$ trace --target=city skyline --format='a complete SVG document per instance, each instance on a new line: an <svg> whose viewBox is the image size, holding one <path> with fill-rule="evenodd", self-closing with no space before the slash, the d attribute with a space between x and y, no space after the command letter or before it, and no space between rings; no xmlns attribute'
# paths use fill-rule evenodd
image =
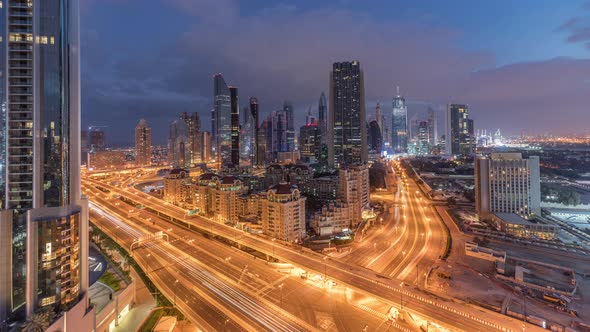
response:
<svg viewBox="0 0 590 332"><path fill-rule="evenodd" d="M285 99L293 101L296 127L301 123L310 104L316 105L318 94L328 90L327 67L341 59L357 59L364 64L368 109L373 109L377 101L391 100L394 87L399 84L411 114L430 106L442 113L446 103L469 103L475 123L489 123L489 127L500 128L507 134L515 134L524 129L531 133L551 132L555 133L582 132L586 129L572 118L583 115L588 87L587 78L590 65L582 37L576 37L583 29L583 19L589 12L583 1L570 2L566 5L556 1L543 1L544 6L527 6L527 1L511 7L511 12L501 13L502 3L474 8L465 2L445 9L420 2L412 6L378 1L369 4L325 4L318 8L306 1L271 7L261 2L244 4L227 1L188 3L179 1L165 2L150 0L151 6L142 6L138 1L108 2L98 7L93 0L84 5L83 40L86 51L83 56L84 126L105 124L107 118L118 119L111 127L113 144L133 141L122 127L131 128L137 120L130 115L144 116L151 124L170 120L171 109L198 113L206 124L212 107L210 77L220 71L228 81L241 88L242 108L250 95L259 98L261 118L280 107ZM137 26L119 36L113 36L118 26L105 27L103 22L115 21L121 9L139 11ZM264 51L264 58L250 46L265 40L275 42L278 49L315 49L313 60L298 52L287 52L286 57L277 55L277 51ZM370 7L399 8L395 18L387 18ZM363 35L369 36L366 47L359 47L360 35L352 33L354 27L360 27ZM154 128L154 142L164 142L166 128ZM137 50L130 50L123 41L131 33L137 41ZM247 43L228 35L233 28L241 30ZM337 31L350 32L348 45L337 45L342 40ZM153 31L154 22L173 22L160 31ZM163 50L175 46L177 53L164 60ZM208 17L199 17L199 6L210 9ZM486 12L495 13L503 25L488 18ZM522 17L524 28L519 27L511 15ZM264 32L266 25L276 24L275 33ZM510 124L501 123L507 114L514 115ZM501 37L492 40L489 31L495 29ZM105 41L114 52L105 53ZM345 25L350 17L359 23ZM217 32L211 35L202 33L210 29ZM156 66L166 60L169 66ZM555 109L560 109L559 116L553 115ZM545 43L533 43L542 37ZM461 13L469 18L459 20ZM239 60L229 54L240 54ZM565 81L563 73L571 73ZM301 30L291 28L305 25ZM393 59L386 54L397 54ZM180 36L169 40L170 35Z"/></svg>

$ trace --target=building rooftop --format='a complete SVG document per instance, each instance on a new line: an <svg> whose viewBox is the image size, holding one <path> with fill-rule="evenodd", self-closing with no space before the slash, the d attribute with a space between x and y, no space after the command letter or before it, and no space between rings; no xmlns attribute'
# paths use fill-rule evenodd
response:
<svg viewBox="0 0 590 332"><path fill-rule="evenodd" d="M281 182L281 183L271 186L269 189L274 191L276 195L277 194L282 195L291 194L293 190L297 189L297 186L285 182Z"/></svg>
<svg viewBox="0 0 590 332"><path fill-rule="evenodd" d="M233 184L236 180L237 178L234 176L225 176L221 178L221 183L224 184Z"/></svg>
<svg viewBox="0 0 590 332"><path fill-rule="evenodd" d="M506 222L512 224L529 225L536 224L536 222L522 218L520 215L512 213L495 213L496 216Z"/></svg>
<svg viewBox="0 0 590 332"><path fill-rule="evenodd" d="M170 175L178 175L182 173L183 172L187 174L189 173L189 171L185 169L179 168L175 168L170 171Z"/></svg>
<svg viewBox="0 0 590 332"><path fill-rule="evenodd" d="M219 178L220 176L214 173L210 172L206 173L205 173L199 176L199 180L212 180L214 178Z"/></svg>

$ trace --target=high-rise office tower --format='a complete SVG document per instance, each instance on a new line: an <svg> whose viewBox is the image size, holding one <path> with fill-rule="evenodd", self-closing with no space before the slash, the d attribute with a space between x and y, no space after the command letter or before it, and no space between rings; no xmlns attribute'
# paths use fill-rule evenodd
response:
<svg viewBox="0 0 590 332"><path fill-rule="evenodd" d="M366 162L368 158L367 151L366 115L365 106L363 74L358 61L338 62L333 64L333 69L330 74L330 102L328 128L328 165L338 168L348 165Z"/></svg>
<svg viewBox="0 0 590 332"><path fill-rule="evenodd" d="M377 123L379 127L381 133L384 133L385 130L384 125L384 116L383 116L380 104L380 103L378 100L375 110L375 114Z"/></svg>
<svg viewBox="0 0 590 332"><path fill-rule="evenodd" d="M430 152L430 139L429 135L430 135L429 129L427 121L420 121L418 126L417 143L417 154L422 155L428 155Z"/></svg>
<svg viewBox="0 0 590 332"><path fill-rule="evenodd" d="M20 319L32 315L38 310L52 310L61 317L66 316L67 320L58 320L52 327L53 331L75 329L92 330L94 313L88 302L88 201L81 193L80 180L80 67L79 2L74 0L37 1L7 0L0 7L0 59L1 87L0 91L1 123L7 130L0 130L0 189L0 331L8 318Z"/></svg>
<svg viewBox="0 0 590 332"><path fill-rule="evenodd" d="M263 139L261 139L259 117L258 101L256 97L251 97L249 101L250 109L250 113L253 120L254 128L254 146L253 153L254 151L253 164L259 167L264 166L265 155L265 151L263 151L263 147L261 146Z"/></svg>
<svg viewBox="0 0 590 332"><path fill-rule="evenodd" d="M433 109L429 107L428 110L428 118L427 123L428 121L429 140L429 144L433 147L437 145L438 141L437 115L434 110L435 109Z"/></svg>
<svg viewBox="0 0 590 332"><path fill-rule="evenodd" d="M463 104L447 104L446 121L445 149L447 155L460 155L467 156L475 154L475 142L473 121L469 117L469 113L468 106Z"/></svg>
<svg viewBox="0 0 590 332"><path fill-rule="evenodd" d="M254 145L255 135L254 120L251 112L250 111L249 107L243 107L241 115L242 115L242 120L240 126L240 157L241 161L250 164L252 164L254 156Z"/></svg>
<svg viewBox="0 0 590 332"><path fill-rule="evenodd" d="M524 218L528 218L533 215L541 215L540 201L540 174L539 157L535 156L524 159L520 153L492 153L489 158L477 158L475 164L475 179L476 209L481 219L486 219L495 213L508 213L517 214Z"/></svg>
<svg viewBox="0 0 590 332"><path fill-rule="evenodd" d="M240 163L240 125L239 112L238 95L238 91L237 87L230 87L231 122L231 150L230 159L228 163L225 159L222 164L224 165L231 164L235 166L235 167L239 167Z"/></svg>
<svg viewBox="0 0 590 332"><path fill-rule="evenodd" d="M328 121L327 106L326 97L324 93L323 91L319 99L318 108L318 119L319 123L318 123L320 131L321 138L321 142L322 144L326 144L327 138L327 125Z"/></svg>
<svg viewBox="0 0 590 332"><path fill-rule="evenodd" d="M291 152L295 150L295 140L294 117L294 112L293 107L290 101L285 101L283 105L283 110L285 114L286 126L285 130L286 130L285 134L286 140L286 151Z"/></svg>
<svg viewBox="0 0 590 332"><path fill-rule="evenodd" d="M408 134L408 130L407 107L405 103L405 98L400 95L398 86L396 90L396 95L393 99L392 124L392 141L393 149L395 153L407 153Z"/></svg>
<svg viewBox="0 0 590 332"><path fill-rule="evenodd" d="M369 148L368 146L370 152L380 154L382 150L383 142L383 137L377 120L374 120L369 123L369 128L368 132L369 134L369 141L368 139Z"/></svg>
<svg viewBox="0 0 590 332"><path fill-rule="evenodd" d="M214 78L214 126L215 130L212 130L212 138L215 143L214 150L218 163L223 164L231 163L231 150L232 146L231 135L232 128L231 117L231 103L230 90L221 74L216 74Z"/></svg>
<svg viewBox="0 0 590 332"><path fill-rule="evenodd" d="M212 142L211 133L207 131L203 131L201 134L201 150L202 162L206 163L210 161L212 157Z"/></svg>
<svg viewBox="0 0 590 332"><path fill-rule="evenodd" d="M106 135L104 129L103 129L99 127L90 126L88 132L88 141L90 148L90 152L103 151L106 147Z"/></svg>
<svg viewBox="0 0 590 332"><path fill-rule="evenodd" d="M282 110L271 112L268 118L268 127L267 133L270 137L269 145L267 147L267 153L270 153L270 160L276 162L278 158L280 152L287 152L287 119L286 112Z"/></svg>
<svg viewBox="0 0 590 332"><path fill-rule="evenodd" d="M150 165L151 161L152 148L151 143L151 129L145 119L141 119L135 129L135 140L136 166L143 166Z"/></svg>
<svg viewBox="0 0 590 332"><path fill-rule="evenodd" d="M169 164L176 168L185 168L190 167L190 155L189 132L187 125L183 120L177 119L171 123L169 128L168 151L168 160Z"/></svg>
<svg viewBox="0 0 590 332"><path fill-rule="evenodd" d="M187 127L188 131L188 144L189 152L188 159L189 163L197 163L201 161L201 133L201 121L199 115L195 112L190 115L186 112L183 112L179 118L184 121Z"/></svg>
<svg viewBox="0 0 590 332"><path fill-rule="evenodd" d="M306 124L300 128L299 139L299 148L301 159L306 162L311 162L317 160L319 157L321 146L321 135L320 128L314 118L310 115L307 116Z"/></svg>

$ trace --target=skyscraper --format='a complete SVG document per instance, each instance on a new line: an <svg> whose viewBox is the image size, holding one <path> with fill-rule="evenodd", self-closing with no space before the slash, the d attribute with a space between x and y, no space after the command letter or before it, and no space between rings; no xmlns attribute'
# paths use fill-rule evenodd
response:
<svg viewBox="0 0 590 332"><path fill-rule="evenodd" d="M230 91L222 75L217 73L214 77L214 131L212 128L212 139L215 143L214 149L214 153L217 159L218 163L222 164L231 162L231 148L232 144L231 137L231 102Z"/></svg>
<svg viewBox="0 0 590 332"><path fill-rule="evenodd" d="M231 117L231 152L229 161L225 160L222 161L222 165L232 164L237 168L240 164L240 125L239 112L238 95L238 91L237 87L229 87L230 93Z"/></svg>
<svg viewBox="0 0 590 332"><path fill-rule="evenodd" d="M240 157L241 161L249 164L253 164L254 152L254 145L255 135L254 120L251 112L250 111L249 107L243 107L241 115L242 115L242 120L240 126Z"/></svg>
<svg viewBox="0 0 590 332"><path fill-rule="evenodd" d="M204 130L201 134L201 150L202 162L206 162L205 163L210 161L212 157L212 142L211 133Z"/></svg>
<svg viewBox="0 0 590 332"><path fill-rule="evenodd" d="M384 118L381 109L380 103L378 100L375 110L375 115L377 123L379 127L381 133L384 133L385 130L384 125Z"/></svg>
<svg viewBox="0 0 590 332"><path fill-rule="evenodd" d="M469 117L469 113L468 106L463 104L447 104L446 123L446 133L445 138L447 155L461 155L466 156L473 155L475 151L475 142L473 121Z"/></svg>
<svg viewBox="0 0 590 332"><path fill-rule="evenodd" d="M369 133L368 147L370 152L380 154L382 150L383 142L383 137L377 120L374 120L369 123L369 129L368 133Z"/></svg>
<svg viewBox="0 0 590 332"><path fill-rule="evenodd" d="M348 165L366 162L368 158L367 151L367 137L363 74L358 61L338 62L333 64L333 69L330 75L330 102L328 128L328 165L338 168Z"/></svg>
<svg viewBox="0 0 590 332"><path fill-rule="evenodd" d="M299 148L301 159L306 162L310 162L319 159L320 152L321 146L321 135L320 128L316 120L312 116L310 111L306 118L306 124L300 128L299 141Z"/></svg>
<svg viewBox="0 0 590 332"><path fill-rule="evenodd" d="M135 142L136 164L138 166L143 166L150 165L151 159L151 129L145 119L141 119L135 129Z"/></svg>
<svg viewBox="0 0 590 332"><path fill-rule="evenodd" d="M190 155L189 132L187 125L183 120L177 119L172 122L169 128L168 151L168 160L169 164L176 168L185 168L190 167Z"/></svg>
<svg viewBox="0 0 590 332"><path fill-rule="evenodd" d="M396 95L393 99L392 124L392 139L393 149L395 153L407 153L408 131L407 106L406 108L405 99L399 94L399 87L397 87Z"/></svg>
<svg viewBox="0 0 590 332"><path fill-rule="evenodd" d="M429 144L433 147L437 145L438 141L437 114L436 116L435 110L429 107L428 110L428 122L429 140Z"/></svg>
<svg viewBox="0 0 590 332"><path fill-rule="evenodd" d="M78 0L34 1L34 8L29 1L7 0L0 7L0 50L2 54L0 65L1 81L0 100L2 125L12 130L0 133L1 149L0 201L2 205L0 212L0 330L8 316L17 317L25 313L28 317L38 310L46 309L68 314L68 319L52 329L65 331L76 327L91 330L95 314L88 304L88 200L81 195L80 178L80 57Z"/></svg>
<svg viewBox="0 0 590 332"><path fill-rule="evenodd" d="M430 135L429 129L427 121L420 121L418 126L417 145L417 154L420 155L428 155L430 152L430 139L429 135Z"/></svg>
<svg viewBox="0 0 590 332"><path fill-rule="evenodd" d="M265 140L261 137L260 128L259 118L258 101L256 97L251 97L249 101L250 107L250 112L253 120L254 126L254 153L253 164L259 167L264 166L265 161ZM264 143L264 146L260 145Z"/></svg>
<svg viewBox="0 0 590 332"><path fill-rule="evenodd" d="M102 128L98 127L90 126L88 132L88 141L90 148L90 152L103 151L106 147L106 137L105 132Z"/></svg>
<svg viewBox="0 0 590 332"><path fill-rule="evenodd" d="M327 125L328 121L327 106L326 98L324 92L322 92L318 102L319 127L321 138L321 142L322 144L326 144L327 138Z"/></svg>
<svg viewBox="0 0 590 332"><path fill-rule="evenodd" d="M295 140L294 117L294 112L293 107L290 101L285 101L283 105L283 110L285 114L286 126L285 130L286 144L286 152L291 152L295 150Z"/></svg>
<svg viewBox="0 0 590 332"><path fill-rule="evenodd" d="M188 131L188 146L189 154L187 157L188 163L197 163L201 161L201 134L200 136L201 128L201 121L199 115L195 112L190 115L186 112L183 112L179 118L184 121L187 127Z"/></svg>

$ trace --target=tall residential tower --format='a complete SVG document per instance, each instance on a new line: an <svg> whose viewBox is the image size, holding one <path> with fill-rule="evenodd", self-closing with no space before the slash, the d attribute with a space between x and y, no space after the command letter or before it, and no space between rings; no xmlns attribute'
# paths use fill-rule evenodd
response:
<svg viewBox="0 0 590 332"><path fill-rule="evenodd" d="M328 164L332 167L339 168L348 165L367 162L367 134L363 74L358 61L338 62L333 64L333 68L330 74L330 102L328 128Z"/></svg>
<svg viewBox="0 0 590 332"><path fill-rule="evenodd" d="M7 318L18 319L33 315L37 310L53 310L60 317L50 330L92 330L94 315L88 300L88 200L81 195L80 178L80 66L79 3L75 0L34 1L28 0L6 0L0 7L0 51L3 59L0 63L0 100L2 129L0 133L0 271L0 331Z"/></svg>

